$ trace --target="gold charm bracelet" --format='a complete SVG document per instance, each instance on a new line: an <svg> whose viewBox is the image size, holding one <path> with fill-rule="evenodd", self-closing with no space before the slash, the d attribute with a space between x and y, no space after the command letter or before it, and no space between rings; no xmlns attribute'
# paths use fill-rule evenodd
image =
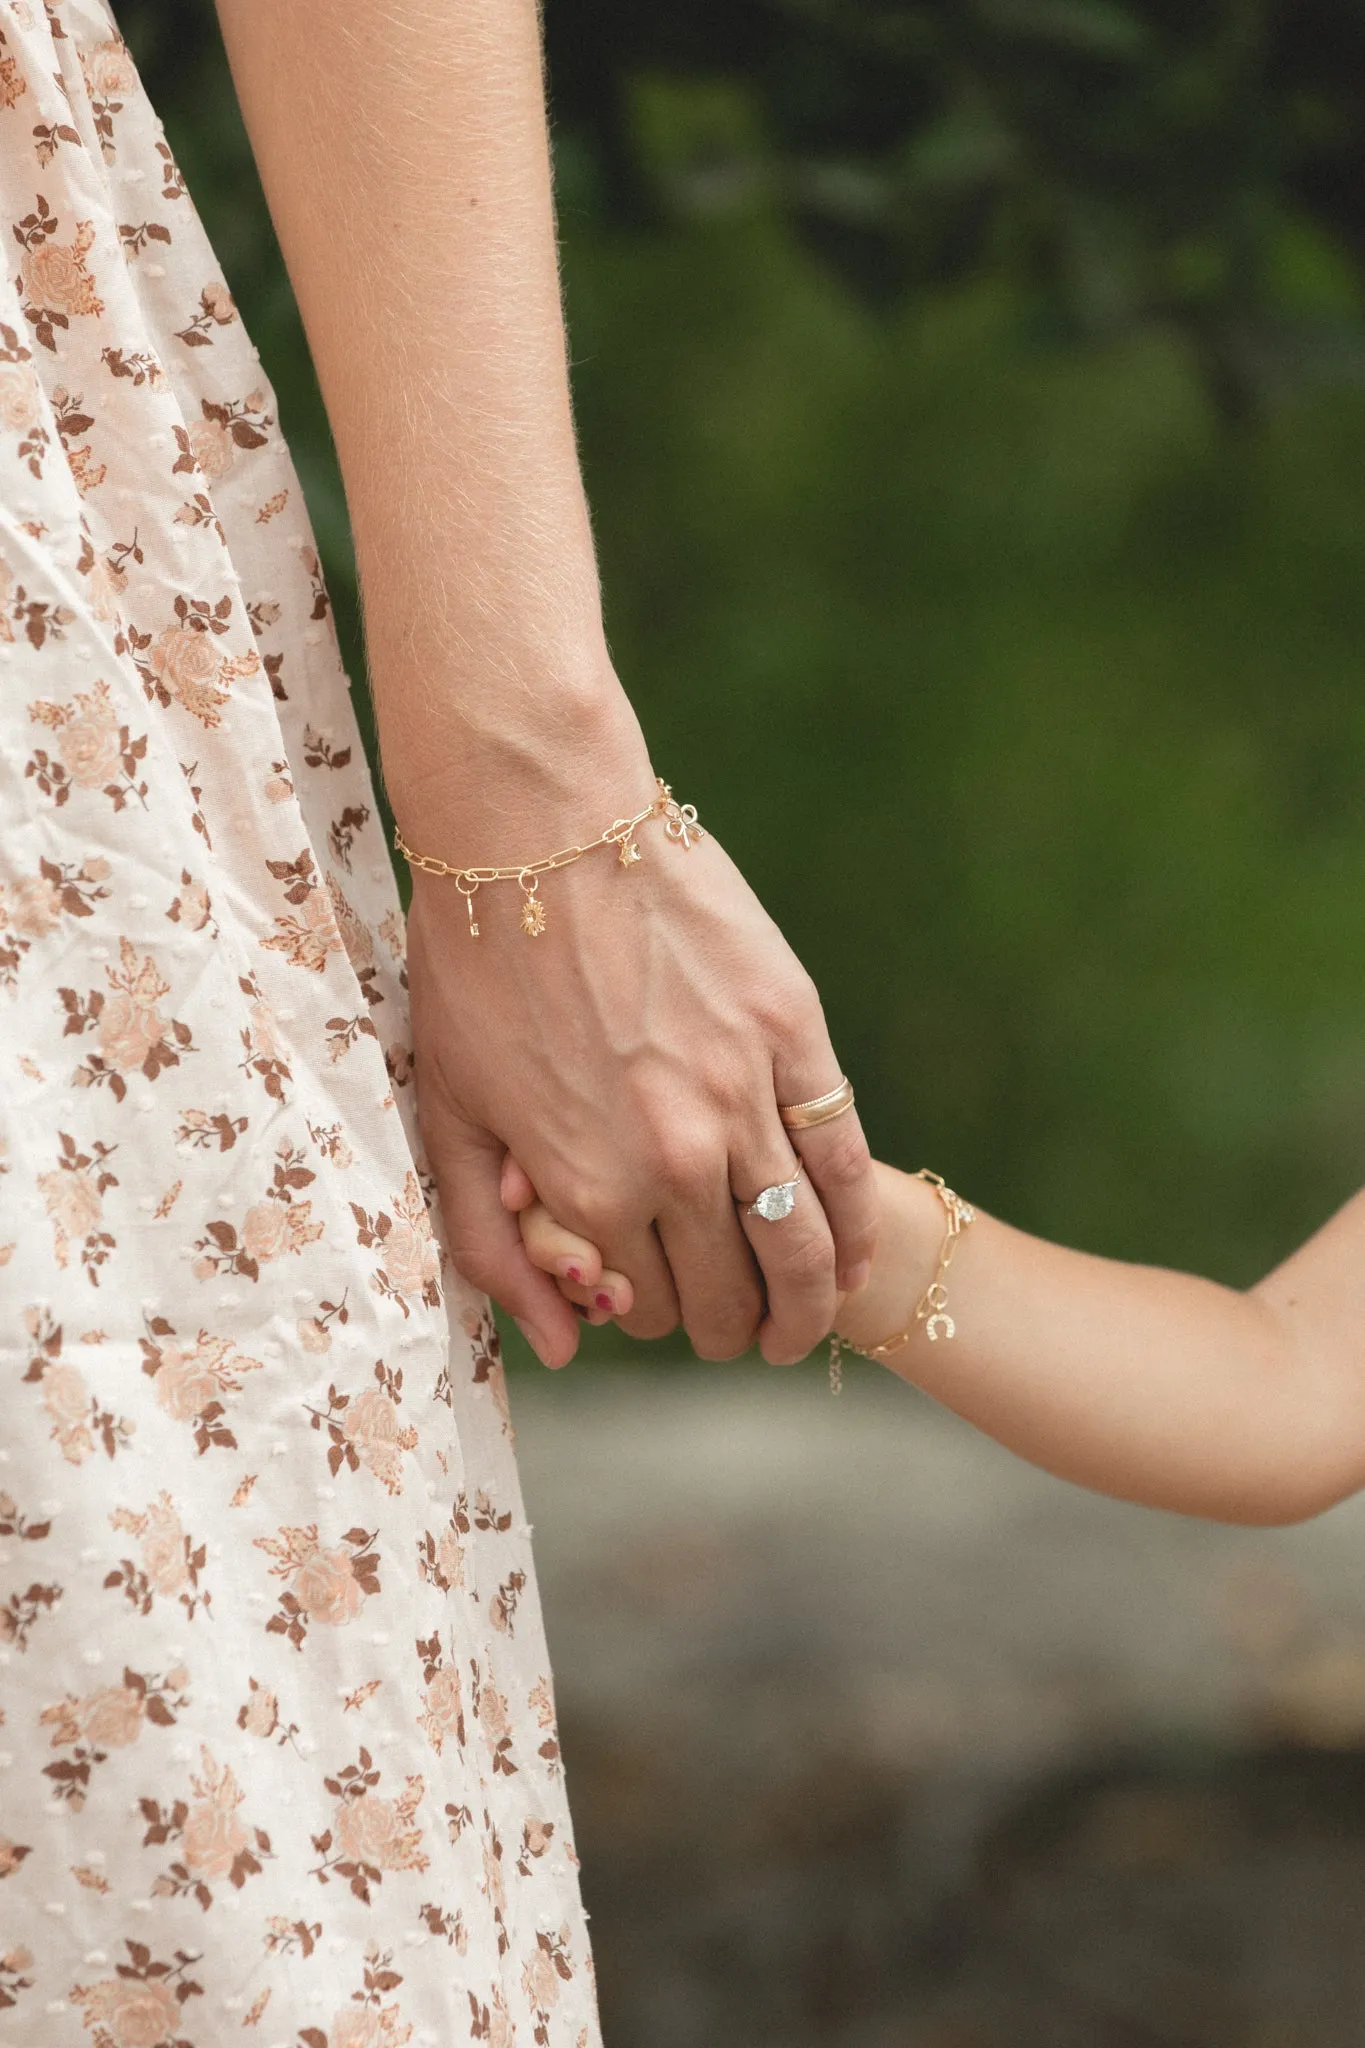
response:
<svg viewBox="0 0 1365 2048"><path fill-rule="evenodd" d="M872 1347L859 1347L832 1333L830 1340L829 1371L831 1393L838 1394L842 1386L841 1354L845 1349L881 1364L908 1343L922 1322L929 1341L952 1340L957 1332L955 1322L947 1309L947 1295L944 1280L961 1235L975 1220L975 1210L946 1185L941 1176L924 1167L914 1176L934 1186L945 1211L945 1231L939 1247L934 1276L919 1299L908 1327Z"/></svg>
<svg viewBox="0 0 1365 2048"><path fill-rule="evenodd" d="M596 840L567 848L526 864L506 866L461 867L413 851L395 826L394 845L412 868L451 880L466 899L471 937L481 936L473 902L478 889L485 884L510 881L519 884L523 894L520 916L521 931L532 938L544 933L549 915L536 890L540 876L570 865L601 847L615 845L620 866L628 867L642 858L636 835L639 828L656 817L663 818L666 836L686 849L706 834L698 821L695 806L676 803L669 785L657 777L657 794L651 803L632 817L615 819Z"/></svg>

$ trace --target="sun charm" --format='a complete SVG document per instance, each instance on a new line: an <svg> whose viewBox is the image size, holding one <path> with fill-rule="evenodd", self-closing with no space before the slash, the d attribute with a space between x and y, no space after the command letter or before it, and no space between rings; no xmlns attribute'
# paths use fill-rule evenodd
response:
<svg viewBox="0 0 1365 2048"><path fill-rule="evenodd" d="M532 892L528 892L521 907L520 918L521 928L526 935L533 937L541 935L547 927L547 913L544 903Z"/></svg>

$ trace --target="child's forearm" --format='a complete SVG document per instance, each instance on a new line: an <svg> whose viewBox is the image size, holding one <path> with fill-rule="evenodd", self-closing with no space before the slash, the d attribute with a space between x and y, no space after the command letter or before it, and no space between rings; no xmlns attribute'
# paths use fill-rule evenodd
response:
<svg viewBox="0 0 1365 2048"><path fill-rule="evenodd" d="M982 1214L959 1242L949 1285L957 1338L930 1344L921 1329L887 1361L896 1371L1023 1456L1076 1483L1149 1504L1230 1521L1275 1523L1312 1515L1365 1483L1365 1196L1360 1196L1267 1281L1245 1294L1188 1275L1108 1261L1047 1244ZM887 1230L905 1249L901 1307L931 1270L943 1216L936 1194L923 1183L883 1170ZM874 1333L852 1302L855 1342L875 1341L895 1326L895 1316Z"/></svg>

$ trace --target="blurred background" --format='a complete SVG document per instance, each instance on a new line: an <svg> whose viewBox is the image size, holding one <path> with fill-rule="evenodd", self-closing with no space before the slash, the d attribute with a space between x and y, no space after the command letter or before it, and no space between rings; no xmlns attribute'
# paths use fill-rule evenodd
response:
<svg viewBox="0 0 1365 2048"><path fill-rule="evenodd" d="M926 1161L1011 1221L1095 1250L1251 1281L1361 1183L1365 1142L1365 7L1360 0L670 0L547 0L547 29L576 398L616 659L662 769L737 857L817 978L875 1150L908 1166ZM696 1367L672 1344L631 1352L602 1332L580 1368L552 1383L512 1360L611 2048L1081 2048L1329 2048L1365 2041L1365 1516L1350 1505L1305 1532L1241 1535L1112 1507L1035 1475L867 1367L832 1408L816 1373ZM296 315L234 105L208 0L118 0L117 10L276 388L317 525L354 678L363 677L343 499Z"/></svg>

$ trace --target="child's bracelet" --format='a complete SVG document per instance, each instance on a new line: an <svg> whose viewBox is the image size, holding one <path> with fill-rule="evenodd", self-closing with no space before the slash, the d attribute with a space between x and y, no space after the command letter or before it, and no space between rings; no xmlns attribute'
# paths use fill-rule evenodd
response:
<svg viewBox="0 0 1365 2048"><path fill-rule="evenodd" d="M859 1347L832 1333L830 1340L829 1369L831 1393L839 1394L842 1386L841 1354L845 1349L881 1364L908 1342L922 1322L929 1341L952 1340L956 1333L955 1321L948 1311L944 1278L953 1258L959 1237L975 1221L975 1210L946 1185L941 1176L923 1167L915 1176L934 1186L945 1211L945 1231L939 1247L934 1276L917 1303L912 1319L904 1330L869 1348Z"/></svg>
<svg viewBox="0 0 1365 2048"><path fill-rule="evenodd" d="M395 827L394 843L411 867L438 876L451 878L467 903L471 937L481 936L473 902L480 885L506 881L516 882L523 891L520 921L522 931L532 938L544 932L548 921L546 907L536 892L539 876L567 866L603 846L616 846L619 864L626 868L642 858L635 836L638 828L655 817L663 817L667 836L687 849L704 834L693 805L679 805L673 798L670 786L658 777L655 800L632 817L615 819L595 841L569 847L529 863L508 866L460 867L431 856L415 853L407 844L399 828Z"/></svg>

